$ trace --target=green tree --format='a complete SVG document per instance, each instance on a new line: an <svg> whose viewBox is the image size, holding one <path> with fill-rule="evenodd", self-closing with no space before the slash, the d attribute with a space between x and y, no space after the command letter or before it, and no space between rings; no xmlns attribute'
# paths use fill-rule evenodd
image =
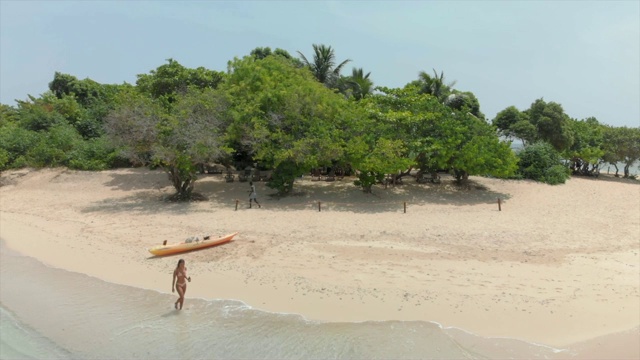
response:
<svg viewBox="0 0 640 360"><path fill-rule="evenodd" d="M72 95L83 107L89 107L95 103L109 97L109 90L113 90L98 83L90 79L79 80L74 76L68 74L64 74L59 72L55 72L54 78L49 84L50 91L57 97L61 99L66 96Z"/></svg>
<svg viewBox="0 0 640 360"><path fill-rule="evenodd" d="M603 134L603 147L604 149L603 160L613 165L616 169L616 177L618 173L617 161L625 164L623 172L625 178L631 177L629 169L636 162L640 160L640 128L617 127L605 126Z"/></svg>
<svg viewBox="0 0 640 360"><path fill-rule="evenodd" d="M309 61L305 55L299 51L298 52L302 60L302 62L312 73L315 78L321 83L330 88L335 88L340 77L340 72L345 65L351 61L349 58L336 65L335 53L331 46L313 44L314 55L312 61Z"/></svg>
<svg viewBox="0 0 640 360"><path fill-rule="evenodd" d="M0 126L0 151L3 155L3 163L0 167L0 171L9 168L17 168L29 165L27 159L27 153L38 143L40 134L38 132L29 130L19 126L17 123L13 122Z"/></svg>
<svg viewBox="0 0 640 360"><path fill-rule="evenodd" d="M569 117L565 114L561 105L554 102L547 103L542 99L537 99L526 112L529 120L536 128L537 132L537 139L548 142L558 151L561 152L571 147L573 140L573 135L569 123Z"/></svg>
<svg viewBox="0 0 640 360"><path fill-rule="evenodd" d="M193 188L197 178L198 164L219 160L230 153L230 149L225 146L224 136L228 123L228 101L221 92L210 89L202 90L192 89L176 98L171 111L167 111L158 102L136 93L123 94L119 107L107 117L107 133L113 142L123 148L125 155L135 163L161 167L168 175L176 191L173 200L188 200L193 198Z"/></svg>
<svg viewBox="0 0 640 360"><path fill-rule="evenodd" d="M130 84L115 85L98 83L90 79L79 80L74 76L55 72L53 81L49 83L49 90L60 100L62 108L60 111L72 124L85 139L97 138L103 135L102 131L104 118L113 108L115 96L124 89L131 88Z"/></svg>
<svg viewBox="0 0 640 360"><path fill-rule="evenodd" d="M465 180L471 175L489 175L502 178L506 178L511 176L517 171L517 159L514 155L510 147L509 143L501 142L489 126L481 120L474 117L470 117L469 114L461 114L460 117L465 119L461 121L463 128L465 125L467 130L466 136L458 153L451 161L450 164L458 181Z"/></svg>
<svg viewBox="0 0 640 360"><path fill-rule="evenodd" d="M258 47L249 52L251 53L249 54L258 60L264 59L268 56L274 55L270 47Z"/></svg>
<svg viewBox="0 0 640 360"><path fill-rule="evenodd" d="M533 143L537 137L537 128L530 122L527 114L518 110L515 106L510 106L499 112L492 121L492 124L497 128L501 135L510 138L517 138L521 140L523 146Z"/></svg>
<svg viewBox="0 0 640 360"><path fill-rule="evenodd" d="M67 123L61 123L51 127L47 132L40 132L37 137L37 141L32 148L27 151L26 157L29 165L36 167L42 167L69 166L72 159L73 151L82 146L83 142L82 138L73 126Z"/></svg>
<svg viewBox="0 0 640 360"><path fill-rule="evenodd" d="M284 195L292 190L294 179L316 167L330 165L333 160L341 158L343 150L343 124L349 116L349 102L339 95L334 93L314 80L306 69L300 69L293 67L284 59L272 55L258 61L251 57L237 59L230 63L230 72L224 85L221 89L226 91L232 103L233 124L229 130L229 135L234 147L249 155L252 160L274 170L273 180L266 184Z"/></svg>
<svg viewBox="0 0 640 360"><path fill-rule="evenodd" d="M449 83L445 83L445 79L443 71L439 74L433 68L433 77L426 72L422 71L419 73L419 77L418 82L420 86L420 91L423 93L432 95L438 99L439 101L444 102L451 92L451 90L455 85L455 81Z"/></svg>
<svg viewBox="0 0 640 360"><path fill-rule="evenodd" d="M298 59L293 57L289 52L285 50L280 48L276 48L273 52L270 47L258 47L253 50L249 54L258 60L264 59L268 56L279 56L284 58L291 62L294 66L299 67L303 67L303 63Z"/></svg>
<svg viewBox="0 0 640 360"><path fill-rule="evenodd" d="M18 101L18 105L16 114L17 116L19 125L27 130L38 131L47 131L54 126L63 124L67 121L64 116L57 111L55 107L57 100L53 94L49 92L44 94L39 98L29 95L28 100Z"/></svg>
<svg viewBox="0 0 640 360"><path fill-rule="evenodd" d="M534 142L537 136L537 131L534 125L526 119L524 119L519 121L512 125L509 130L513 136L520 139L525 147L530 144Z"/></svg>
<svg viewBox="0 0 640 360"><path fill-rule="evenodd" d="M523 114L514 106L510 106L497 113L496 117L492 120L492 124L501 132L501 134L507 137L516 136L511 129L512 126L523 119Z"/></svg>
<svg viewBox="0 0 640 360"><path fill-rule="evenodd" d="M361 187L365 193L371 193L373 185L382 181L386 174L396 174L401 171L406 169L414 162L406 157L406 150L404 144L399 140L391 140L383 138L379 138L372 144L365 144L363 137L355 139L349 148L351 150L349 159L353 167L357 170L356 174L357 178L354 182L355 185Z"/></svg>
<svg viewBox="0 0 640 360"><path fill-rule="evenodd" d="M480 111L480 105L478 100L476 96L471 92L464 92L456 90L452 90L450 95L445 99L444 104L448 106L453 109L462 111L462 110L466 109L473 115L478 118L483 119L485 118L484 114Z"/></svg>
<svg viewBox="0 0 640 360"><path fill-rule="evenodd" d="M600 160L604 154L603 145L603 128L596 118L591 117L581 121L570 119L569 124L573 137L573 142L570 148L564 152L564 158L571 160L571 168L574 174L591 175L599 171L598 167Z"/></svg>
<svg viewBox="0 0 640 360"><path fill-rule="evenodd" d="M223 81L224 75L223 73L200 67L193 69L185 67L173 59L167 59L167 63L160 66L148 74L138 74L136 85L140 91L162 101L165 107L169 107L177 98L181 94L186 94L191 86L201 89L205 89L209 88L214 89Z"/></svg>
<svg viewBox="0 0 640 360"><path fill-rule="evenodd" d="M17 122L18 116L17 110L13 107L8 105L2 104L0 104L0 127L13 123Z"/></svg>
<svg viewBox="0 0 640 360"><path fill-rule="evenodd" d="M369 72L365 74L362 68L352 68L352 75L344 79L346 86L349 90L351 95L356 101L361 100L368 96L372 94L374 88L373 83L369 78L371 73Z"/></svg>
<svg viewBox="0 0 640 360"><path fill-rule="evenodd" d="M441 103L435 96L422 93L417 83L407 85L404 89L378 88L379 93L362 102L366 112L374 121L374 125L369 125L367 129L377 129L381 136L391 140L400 140L405 146L405 157L412 160L413 165L417 166L421 173L434 173L439 170L453 171L459 181L465 180L469 175L479 175L508 176L516 170L516 160L507 143L502 143L492 127L483 120L477 118L466 111L456 111Z"/></svg>

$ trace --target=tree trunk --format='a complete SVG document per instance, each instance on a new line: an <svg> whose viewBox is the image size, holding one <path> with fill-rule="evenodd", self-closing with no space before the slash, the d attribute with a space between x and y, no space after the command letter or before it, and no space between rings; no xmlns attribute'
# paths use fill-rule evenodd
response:
<svg viewBox="0 0 640 360"><path fill-rule="evenodd" d="M194 180L192 176L188 175L186 179L181 177L180 170L175 167L171 167L166 170L169 176L169 178L177 193L172 197L177 200L189 200L191 197L194 185Z"/></svg>
<svg viewBox="0 0 640 360"><path fill-rule="evenodd" d="M615 173L615 177L619 177L619 171L618 167L616 163L612 163L612 164L614 167L616 171Z"/></svg>
<svg viewBox="0 0 640 360"><path fill-rule="evenodd" d="M462 170L454 170L455 177L458 184L465 182L467 180L468 180L469 175L466 171Z"/></svg>

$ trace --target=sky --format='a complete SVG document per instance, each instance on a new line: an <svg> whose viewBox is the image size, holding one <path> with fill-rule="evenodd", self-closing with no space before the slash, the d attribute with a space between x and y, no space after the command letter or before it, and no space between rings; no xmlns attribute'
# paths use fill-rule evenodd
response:
<svg viewBox="0 0 640 360"><path fill-rule="evenodd" d="M401 87L418 78L419 72L444 72L446 82L456 81L455 89L473 92L479 99L482 111L489 120L509 105L525 111L537 98L560 103L569 116L576 119L595 117L602 123L617 126L640 127L640 1L309 1L20 1L0 0L0 103L12 105L30 95L38 96L45 92L56 71L105 83L135 83L137 74L147 73L173 58L185 66L225 71L229 60L247 55L256 47L281 48L298 57L297 50L309 57L313 55L312 44L324 44L333 47L338 61L350 59L342 74L350 74L353 67L363 68L377 86Z"/></svg>

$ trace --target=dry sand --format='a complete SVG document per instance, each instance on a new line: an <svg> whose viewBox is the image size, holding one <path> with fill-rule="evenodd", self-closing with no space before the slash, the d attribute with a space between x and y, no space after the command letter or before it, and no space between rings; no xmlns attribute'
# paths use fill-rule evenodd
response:
<svg viewBox="0 0 640 360"><path fill-rule="evenodd" d="M640 319L640 183L603 176L598 179L573 178L564 185L553 186L527 181L509 181L472 177L469 186L458 187L446 176L441 184L416 184L412 180L392 188L374 187L374 195L363 194L349 179L333 182L298 180L292 196L280 199L267 196L272 192L263 182L255 183L262 208L248 209L248 183L226 183L221 175L202 175L195 190L209 197L208 202L174 203L164 201L173 191L164 172L141 169L127 169L99 172L79 172L62 169L7 171L0 177L0 236L11 248L56 267L83 273L115 283L170 292L173 270L179 258L185 258L192 279L186 296L213 299L239 299L260 310L301 314L307 318L324 321L411 320L435 321L446 327L457 327L483 336L515 338L560 347L575 343L582 349L619 349L622 357L640 357L638 330ZM240 231L234 242L206 250L165 258L152 258L146 249L166 241L173 244L194 235L218 235ZM498 211L497 198L502 198L502 211ZM597 342L579 343L599 336Z"/></svg>

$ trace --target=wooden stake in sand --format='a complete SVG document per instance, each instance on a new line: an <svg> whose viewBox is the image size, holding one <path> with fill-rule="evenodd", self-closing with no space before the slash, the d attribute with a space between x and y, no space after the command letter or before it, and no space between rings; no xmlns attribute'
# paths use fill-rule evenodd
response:
<svg viewBox="0 0 640 360"><path fill-rule="evenodd" d="M321 203L319 200L318 205L318 211L321 212Z"/></svg>
<svg viewBox="0 0 640 360"><path fill-rule="evenodd" d="M499 197L497 200L499 211L501 211L501 200Z"/></svg>
<svg viewBox="0 0 640 360"><path fill-rule="evenodd" d="M237 200L236 198L235 211L237 211L239 202L238 198Z"/></svg>
<svg viewBox="0 0 640 360"><path fill-rule="evenodd" d="M404 202L404 213L406 213L406 202Z"/></svg>

